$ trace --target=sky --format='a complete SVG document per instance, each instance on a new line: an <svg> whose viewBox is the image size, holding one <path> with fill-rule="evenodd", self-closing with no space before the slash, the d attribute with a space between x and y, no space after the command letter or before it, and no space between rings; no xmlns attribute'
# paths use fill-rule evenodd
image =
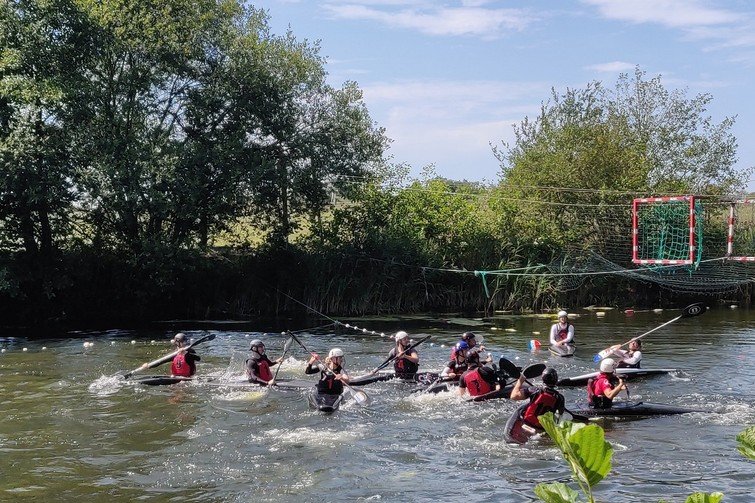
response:
<svg viewBox="0 0 755 503"><path fill-rule="evenodd" d="M620 73L632 74L637 66L646 73L647 79L660 75L665 88L686 90L688 99L705 92L714 98L707 110L716 124L726 117L737 117L732 130L739 142L737 169L755 166L755 2L748 0L533 0L529 1L443 0L252 0L252 5L267 11L272 32L281 35L289 28L299 40L319 41L331 85L341 87L345 81L355 81L362 90L370 115L392 141L389 152L392 162L409 164L415 177L430 164L438 175L452 179L494 183L500 179L501 168L490 146L514 142L514 127L526 117L535 118L552 91L584 88L594 80L612 89Z"/></svg>

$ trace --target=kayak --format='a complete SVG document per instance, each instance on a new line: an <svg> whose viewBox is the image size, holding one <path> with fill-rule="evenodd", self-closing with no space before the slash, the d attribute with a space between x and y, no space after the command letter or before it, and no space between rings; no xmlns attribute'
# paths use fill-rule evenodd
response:
<svg viewBox="0 0 755 503"><path fill-rule="evenodd" d="M183 382L190 382L196 379L192 377L170 376L164 376L155 375L151 376L141 376L130 378L129 380L140 384L153 386L164 385L171 385Z"/></svg>
<svg viewBox="0 0 755 503"><path fill-rule="evenodd" d="M468 401L476 402L480 402L485 401L492 399L502 399L500 398L509 399L512 389L513 391L514 384L503 386L498 390L483 395L473 396L468 398Z"/></svg>
<svg viewBox="0 0 755 503"><path fill-rule="evenodd" d="M327 394L319 393L319 392L316 386L308 393L308 400L310 408L329 414L333 413L339 408L343 398L343 394Z"/></svg>
<svg viewBox="0 0 755 503"><path fill-rule="evenodd" d="M559 346L553 345L549 346L549 350L554 356L565 357L573 357L576 349L576 346L572 344L565 344Z"/></svg>
<svg viewBox="0 0 755 503"><path fill-rule="evenodd" d="M696 412L706 412L702 410L685 408L672 405L644 402L615 402L612 407L601 409L585 407L575 410L569 410L576 415L580 415L590 417L631 417L654 416L682 414Z"/></svg>
<svg viewBox="0 0 755 503"><path fill-rule="evenodd" d="M618 375L628 379L649 376L666 374L677 371L674 369L653 369L631 368L617 368L614 372ZM599 371L572 377L563 378L558 381L558 386L585 386L590 378L595 378L599 375Z"/></svg>
<svg viewBox="0 0 755 503"><path fill-rule="evenodd" d="M419 372L408 377L399 377L393 372L386 373L380 373L372 375L368 374L363 376L358 376L350 379L349 384L352 386L362 386L376 382L387 381L396 379L399 382L414 382L426 385L428 385L436 381L440 374L436 372Z"/></svg>
<svg viewBox="0 0 755 503"><path fill-rule="evenodd" d="M272 389L281 390L294 390L309 389L312 385L312 381L303 379L278 379ZM246 379L237 379L239 380L225 381L218 381L209 383L214 386L238 389L239 388L255 389L256 390L269 387L255 382L250 382Z"/></svg>
<svg viewBox="0 0 755 503"><path fill-rule="evenodd" d="M525 410L529 404L529 400L527 402L519 406L513 414L509 418L504 428L504 440L509 443L522 444L526 443L531 437L542 432L525 423L522 417Z"/></svg>

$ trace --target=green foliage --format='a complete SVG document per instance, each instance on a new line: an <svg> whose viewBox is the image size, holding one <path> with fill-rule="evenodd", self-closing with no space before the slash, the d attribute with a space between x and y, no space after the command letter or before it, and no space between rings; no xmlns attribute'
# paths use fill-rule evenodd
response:
<svg viewBox="0 0 755 503"><path fill-rule="evenodd" d="M706 493L696 492L687 497L684 503L719 503L723 498L725 494L718 492L710 493Z"/></svg>
<svg viewBox="0 0 755 503"><path fill-rule="evenodd" d="M746 429L737 435L736 439L739 444L738 447L739 452L748 458L755 460L755 426L751 426Z"/></svg>
<svg viewBox="0 0 755 503"><path fill-rule="evenodd" d="M550 503L574 503L578 501L579 494L568 486L562 483L541 483L536 486L534 490L535 494L543 501Z"/></svg>
<svg viewBox="0 0 755 503"><path fill-rule="evenodd" d="M593 502L592 488L606 476L611 468L611 461L613 450L609 443L605 441L603 429L596 425L587 425L565 421L557 424L551 412L539 417L541 424L550 437L556 444L569 464L573 474L583 493L588 497L588 501ZM546 485L540 490L544 494L560 496L565 494L567 495L576 494L571 492L565 493L558 488ZM556 499L544 501L562 501Z"/></svg>

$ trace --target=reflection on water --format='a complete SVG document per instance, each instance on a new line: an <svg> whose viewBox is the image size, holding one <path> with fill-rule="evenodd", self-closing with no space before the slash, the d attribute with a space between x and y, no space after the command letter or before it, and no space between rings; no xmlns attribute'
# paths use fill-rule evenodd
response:
<svg viewBox="0 0 755 503"><path fill-rule="evenodd" d="M215 501L533 501L537 482L569 481L570 472L556 449L544 439L523 447L506 445L500 432L516 404L503 400L471 405L451 393L411 394L416 386L394 382L375 383L364 388L372 400L367 408L348 400L335 415L325 416L309 410L304 390L232 389L221 383L242 378L249 338L263 335L224 330L212 342L198 347L201 375L216 380L151 387L124 380L120 375L168 352L169 332L113 331L77 333L73 339L0 340L0 426L0 501L51 496L64 501L158 500ZM735 435L755 421L755 378L749 369L755 355L755 333L750 326L755 315L743 310L720 310L672 324L645 338L643 367L678 368L676 373L629 383L631 398L703 409L711 413L601 423L615 448L613 473L597 487L600 501L682 501L691 491L723 491L727 502L751 501L752 463L736 453ZM502 355L522 365L542 361L557 368L562 377L594 370L593 355L610 344L628 340L678 315L673 311L638 313L630 317L614 310L600 318L586 311L575 322L579 346L575 358L559 360L544 350L532 354L526 350L529 339L544 338L552 319L540 317L510 317L474 327L496 359ZM368 371L383 361L391 343L378 335L345 332L301 335L309 348L322 353L336 345L345 349L347 367L353 375ZM439 370L459 334L467 329L455 318L453 324L414 323L410 328L411 335L433 334L433 339L419 347L423 370ZM285 360L279 376L302 379L307 355L299 350ZM271 357L279 356L283 340L282 335L264 335ZM563 389L569 403L584 398L584 389ZM377 332L398 330L381 319ZM205 332L182 327L190 336L199 337ZM148 373L169 372L167 365Z"/></svg>

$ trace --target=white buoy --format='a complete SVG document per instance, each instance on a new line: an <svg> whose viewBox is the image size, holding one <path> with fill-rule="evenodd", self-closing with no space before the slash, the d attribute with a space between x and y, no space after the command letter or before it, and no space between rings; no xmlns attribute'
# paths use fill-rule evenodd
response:
<svg viewBox="0 0 755 503"><path fill-rule="evenodd" d="M737 309L738 306L733 304L729 306L731 307L729 308L733 309Z"/></svg>
<svg viewBox="0 0 755 503"><path fill-rule="evenodd" d="M136 343L135 339L134 341L133 339L131 342L132 345L135 345Z"/></svg>
<svg viewBox="0 0 755 503"><path fill-rule="evenodd" d="M652 310L654 311L652 312L656 313L660 313L664 310L660 308L657 308Z"/></svg>
<svg viewBox="0 0 755 503"><path fill-rule="evenodd" d="M28 350L25 346L22 350L23 352L27 352Z"/></svg>
<svg viewBox="0 0 755 503"><path fill-rule="evenodd" d="M7 351L5 350L7 349L3 348L1 350L0 348L0 353L4 353Z"/></svg>
<svg viewBox="0 0 755 503"><path fill-rule="evenodd" d="M153 345L157 342L155 340L151 340L150 343L152 345Z"/></svg>
<svg viewBox="0 0 755 503"><path fill-rule="evenodd" d="M47 349L47 348L48 347L44 346L41 348L43 351Z"/></svg>
<svg viewBox="0 0 755 503"><path fill-rule="evenodd" d="M605 312L601 311L597 311L599 312L596 312L596 317L603 317L605 316Z"/></svg>
<svg viewBox="0 0 755 503"><path fill-rule="evenodd" d="M499 330L498 327L491 327L490 329L493 331L495 331Z"/></svg>
<svg viewBox="0 0 755 503"><path fill-rule="evenodd" d="M506 328L505 331L508 332L516 332L516 329L512 328Z"/></svg>
<svg viewBox="0 0 755 503"><path fill-rule="evenodd" d="M114 346L116 344L115 341L111 341L111 346Z"/></svg>
<svg viewBox="0 0 755 503"><path fill-rule="evenodd" d="M532 334L535 335L540 335L540 332L538 331L533 331Z"/></svg>

